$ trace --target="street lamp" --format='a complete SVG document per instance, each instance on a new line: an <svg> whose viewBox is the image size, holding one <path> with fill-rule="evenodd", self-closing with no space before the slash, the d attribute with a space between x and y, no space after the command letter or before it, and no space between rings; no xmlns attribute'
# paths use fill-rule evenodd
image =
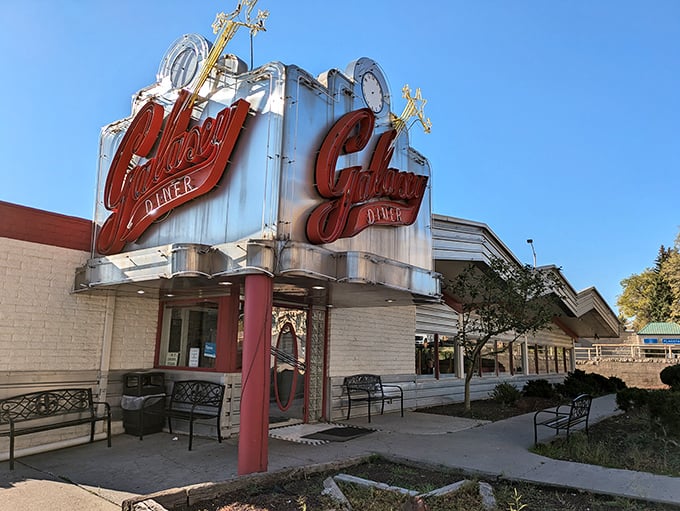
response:
<svg viewBox="0 0 680 511"><path fill-rule="evenodd" d="M533 264L534 270L536 267L536 254L533 243L533 239L527 239L526 241L531 247L533 255Z"/></svg>

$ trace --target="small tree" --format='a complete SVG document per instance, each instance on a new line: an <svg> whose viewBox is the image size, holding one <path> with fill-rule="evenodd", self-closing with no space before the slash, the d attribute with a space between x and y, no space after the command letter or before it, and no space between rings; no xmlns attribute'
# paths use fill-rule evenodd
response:
<svg viewBox="0 0 680 511"><path fill-rule="evenodd" d="M452 280L444 284L445 291L451 294L460 304L457 340L462 348L465 361L465 409L470 410L470 383L481 359L481 353L486 344L493 338L510 332L513 341L524 335L530 335L548 327L556 311L556 297L561 291L561 284L552 268L545 269L513 265L499 258L492 258L488 270L481 270L478 266L471 264Z"/></svg>

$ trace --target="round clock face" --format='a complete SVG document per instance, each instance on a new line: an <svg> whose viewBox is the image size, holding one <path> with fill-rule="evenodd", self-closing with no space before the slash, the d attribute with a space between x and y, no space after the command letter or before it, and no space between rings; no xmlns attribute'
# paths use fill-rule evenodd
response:
<svg viewBox="0 0 680 511"><path fill-rule="evenodd" d="M383 109L384 103L384 99L382 87L376 76L372 72L367 72L362 76L361 84L362 94L367 106L375 113L379 112Z"/></svg>
<svg viewBox="0 0 680 511"><path fill-rule="evenodd" d="M199 76L202 63L207 57L210 51L210 44L203 36L196 34L186 34L176 40L166 52L161 63L157 76L158 83L165 79L169 79L170 86L175 89L189 87Z"/></svg>
<svg viewBox="0 0 680 511"><path fill-rule="evenodd" d="M192 80L196 74L199 59L195 49L191 47L187 47L180 52L173 60L171 64L170 77L173 87L180 88L187 86Z"/></svg>

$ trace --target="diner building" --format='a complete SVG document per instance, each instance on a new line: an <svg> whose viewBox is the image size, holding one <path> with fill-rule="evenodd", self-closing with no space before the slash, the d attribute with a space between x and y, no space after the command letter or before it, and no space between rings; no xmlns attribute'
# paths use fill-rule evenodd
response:
<svg viewBox="0 0 680 511"><path fill-rule="evenodd" d="M338 421L346 415L343 377L370 372L402 387L406 409L463 400L462 352L455 342L458 316L456 298L443 293L441 283L472 263L485 270L493 257L522 264L484 223L438 215L431 212L432 174L427 158L409 145L408 114L394 115L395 98L379 65L367 57L315 76L296 66L274 62L252 69L234 55L223 55L211 66L211 44L200 35L179 37L162 58L156 82L134 94L131 115L102 128L94 220L81 219L0 202L0 273L4 290L0 305L0 397L42 389L87 386L114 407L115 432L123 433L121 401L125 374L142 371L162 372L167 390L175 380L200 379L225 384L221 426L223 437L239 436L239 474L267 470L267 429L292 422ZM482 358L479 375L473 380L473 398L483 398L501 381L521 387L530 378L560 379L574 368L573 342L580 337L618 337L618 319L594 287L577 293L556 266L551 269L564 285L552 327L528 339L498 338ZM88 441L87 433L77 427L17 438L17 455ZM352 409L357 415L366 414L366 406ZM416 100L405 89L407 106ZM0 441L0 458L8 448Z"/></svg>

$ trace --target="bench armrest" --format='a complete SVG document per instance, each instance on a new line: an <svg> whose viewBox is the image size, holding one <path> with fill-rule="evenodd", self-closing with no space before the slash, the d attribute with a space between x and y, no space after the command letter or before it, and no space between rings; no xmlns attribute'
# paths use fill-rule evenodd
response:
<svg viewBox="0 0 680 511"><path fill-rule="evenodd" d="M104 405L105 407L105 411L107 415L110 415L111 411L111 408L109 403L104 401L105 402L99 401L94 401L92 404L96 406L99 405Z"/></svg>
<svg viewBox="0 0 680 511"><path fill-rule="evenodd" d="M382 384L383 389L389 388L394 389L398 389L401 396L403 397L403 390L401 387L401 386L394 384Z"/></svg>
<svg viewBox="0 0 680 511"><path fill-rule="evenodd" d="M534 422L535 424L539 415L540 414L547 414L552 415L556 418L561 417L569 417L569 413L559 412L559 406L557 409L553 410L548 409L544 410L537 411L534 415Z"/></svg>
<svg viewBox="0 0 680 511"><path fill-rule="evenodd" d="M353 394L362 393L366 393L367 397L370 397L374 391L371 391L365 388L362 388L347 386L347 396L351 398Z"/></svg>

